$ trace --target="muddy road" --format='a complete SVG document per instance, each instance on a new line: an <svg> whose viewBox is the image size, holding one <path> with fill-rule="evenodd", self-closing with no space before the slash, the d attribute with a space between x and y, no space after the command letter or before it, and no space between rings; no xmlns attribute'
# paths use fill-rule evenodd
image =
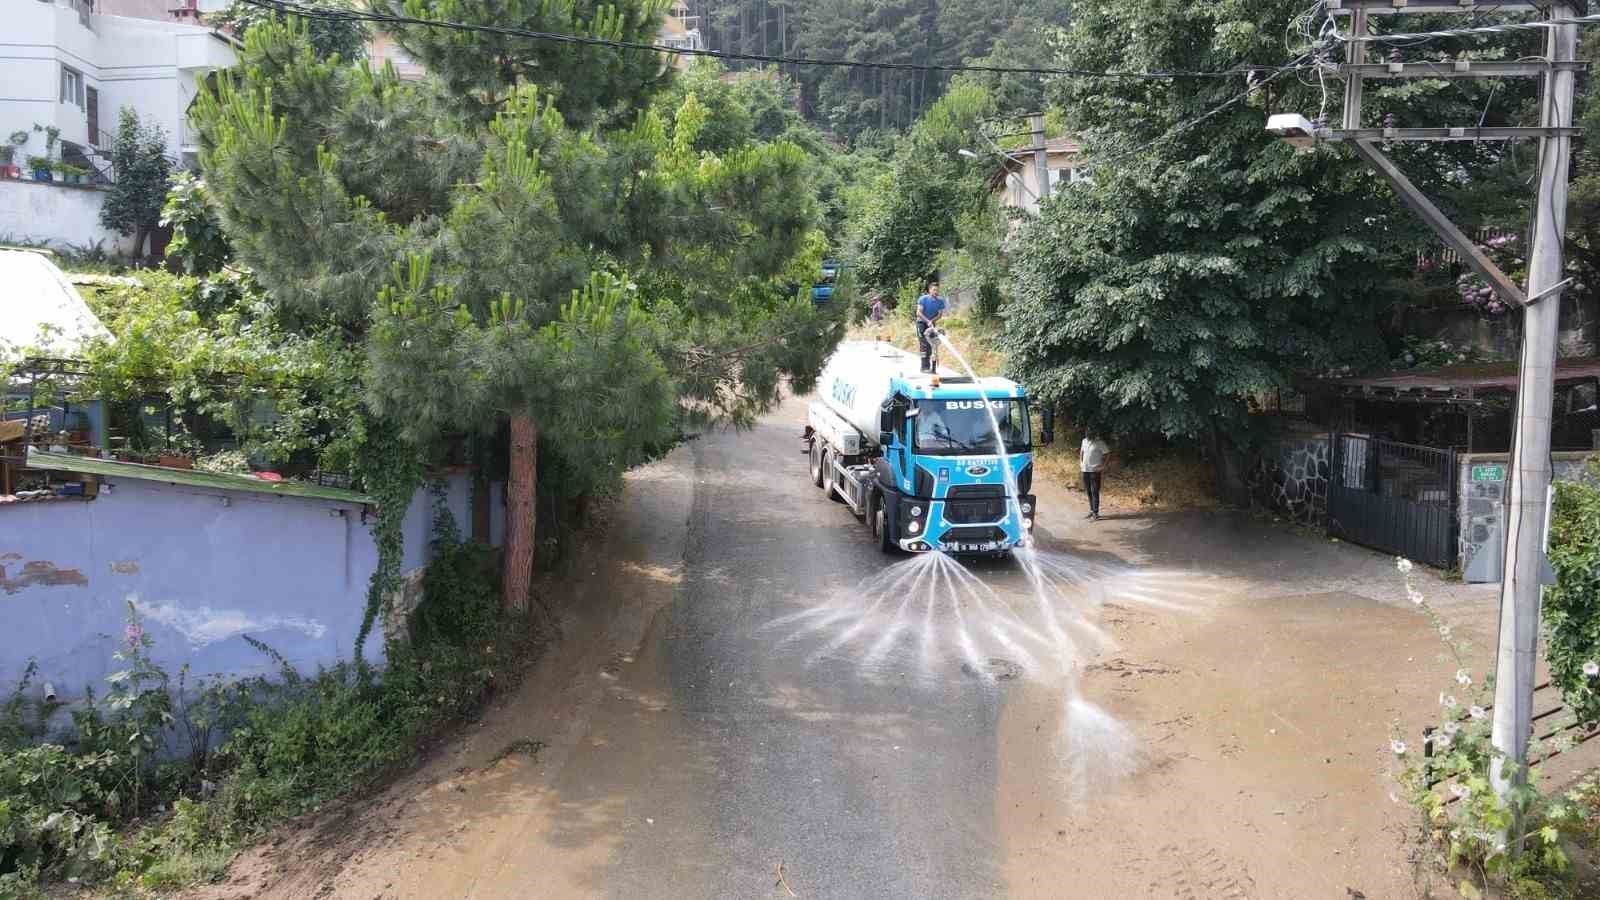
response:
<svg viewBox="0 0 1600 900"><path fill-rule="evenodd" d="M565 635L518 690L383 794L325 815L245 856L207 897L506 897L816 898L1121 897L1413 897L1413 876L1395 827L1409 817L1389 799L1387 743L1395 721L1420 728L1448 677L1428 622L1405 602L1390 558L1226 515L1148 517L1114 509L1104 522L1084 522L1078 495L1041 485L1040 545L1051 588L1045 601L1015 562L979 564L943 573L903 561L896 576L848 510L811 485L798 439L805 404L792 400L747 433L708 433L633 475L577 578L561 588ZM1495 593L1423 578L1430 600L1488 653Z"/></svg>

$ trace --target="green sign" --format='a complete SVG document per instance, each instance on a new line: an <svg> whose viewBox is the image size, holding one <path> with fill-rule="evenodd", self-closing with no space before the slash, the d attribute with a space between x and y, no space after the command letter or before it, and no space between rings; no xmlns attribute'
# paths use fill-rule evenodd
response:
<svg viewBox="0 0 1600 900"><path fill-rule="evenodd" d="M1505 466L1497 464L1476 464L1471 467L1471 481L1476 482L1505 482Z"/></svg>

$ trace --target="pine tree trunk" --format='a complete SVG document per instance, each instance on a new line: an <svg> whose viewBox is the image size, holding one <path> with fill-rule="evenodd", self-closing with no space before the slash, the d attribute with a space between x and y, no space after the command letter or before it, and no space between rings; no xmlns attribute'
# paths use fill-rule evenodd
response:
<svg viewBox="0 0 1600 900"><path fill-rule="evenodd" d="M529 609L536 540L537 427L529 414L519 413L512 416L510 422L510 460L507 493L505 569L503 583L503 609L519 613Z"/></svg>
<svg viewBox="0 0 1600 900"><path fill-rule="evenodd" d="M1219 418L1212 417L1210 432L1210 446L1220 499L1235 507L1244 508L1249 506L1249 490L1245 480L1240 450L1227 436L1224 425Z"/></svg>

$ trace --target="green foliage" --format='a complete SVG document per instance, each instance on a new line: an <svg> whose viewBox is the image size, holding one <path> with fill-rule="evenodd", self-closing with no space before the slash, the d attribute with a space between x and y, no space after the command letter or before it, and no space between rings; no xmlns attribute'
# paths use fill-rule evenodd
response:
<svg viewBox="0 0 1600 900"><path fill-rule="evenodd" d="M1301 156L1263 131L1263 92L1165 140L1143 146L1238 94L1236 81L1196 80L1169 83L1063 80L1054 95L1091 155L1116 162L1093 170L1093 182L1071 185L1021 232L1013 249L1014 295L1003 309L1010 373L1027 383L1034 398L1063 406L1073 419L1109 433L1160 434L1172 439L1209 441L1219 462L1234 458L1253 441L1248 398L1289 385L1296 374L1381 360L1380 323L1397 296L1392 286L1405 261L1391 235L1415 230L1357 158L1334 150ZM1214 69L1285 62L1284 25L1303 9L1289 0L1253 4L1184 2L1145 6L1079 0L1072 27L1062 36L1060 64L1095 69ZM1321 93L1286 76L1273 83L1275 109L1314 109ZM1241 485L1236 464L1224 484Z"/></svg>
<svg viewBox="0 0 1600 900"><path fill-rule="evenodd" d="M793 125L770 103L750 116L750 138L712 154L701 140L713 121L695 92L671 107L646 105L659 80L651 56L540 43L422 28L401 28L397 36L433 73L418 83L317 59L299 29L264 24L248 32L243 65L198 101L196 116L209 190L235 250L282 309L300 321L334 324L368 364L361 377L372 412L416 447L436 447L446 434L490 435L512 413L534 415L552 484L573 495L608 489L626 468L674 438L684 417L745 418L774 401L782 378L811 379L840 331L834 310L816 310L800 299L793 263L820 245L809 158L796 144L753 140L763 130ZM661 9L654 0L607 5L411 1L405 14L620 37L654 32Z"/></svg>
<svg viewBox="0 0 1600 900"><path fill-rule="evenodd" d="M267 9L261 6L234 0L225 10L208 16L206 23L229 32L239 39L244 39L253 28L265 22L281 23L291 20L305 28L309 44L318 57L324 59L336 56L346 61L356 61L364 58L366 45L371 35L365 23L333 18L304 18L285 12ZM354 6L344 0L322 0L316 5L329 7Z"/></svg>
<svg viewBox="0 0 1600 900"><path fill-rule="evenodd" d="M397 427L391 422L362 415L356 418L361 436L360 451L351 457L355 473L377 506L377 516L371 527L379 561L370 577L362 621L354 643L357 666L362 666L366 641L378 619L385 611L384 605L399 587L404 543L403 525L406 511L423 479L423 470L415 449L403 441Z"/></svg>
<svg viewBox="0 0 1600 900"><path fill-rule="evenodd" d="M376 673L357 664L343 664L302 677L265 645L257 645L282 665L279 679L204 679L190 687L185 670L173 692L166 674L150 660L151 642L132 610L116 656L125 666L110 677L107 696L75 714L80 740L72 750L57 744L0 744L0 897L30 896L45 882L70 879L128 890L172 890L220 876L239 844L286 817L311 810L409 759L424 736L473 710L494 683L499 670L518 656L521 623L500 621L496 611L497 573L480 547L451 543L440 548L438 579L431 568L419 611L428 623L413 642L388 647L386 668ZM182 727L190 755L158 765L155 756L166 734Z"/></svg>
<svg viewBox="0 0 1600 900"><path fill-rule="evenodd" d="M90 342L82 353L91 374L84 392L126 410L119 418L120 426L137 431L142 419L137 410L153 394L172 398L176 430L182 433L190 421L211 420L228 427L244 452L273 465L293 462L346 472L365 435L360 425L360 358L332 328L290 330L249 275L226 271L203 279L149 271L139 273L137 284L103 287L90 302L112 338Z"/></svg>
<svg viewBox="0 0 1600 900"><path fill-rule="evenodd" d="M160 222L172 164L167 156L166 135L158 125L142 125L138 116L130 107L121 109L120 120L111 155L115 178L105 198L100 217L103 226L125 235L137 235L140 240L133 253L136 258L144 252L143 237Z"/></svg>
<svg viewBox="0 0 1600 900"><path fill-rule="evenodd" d="M1545 652L1552 680L1561 688L1565 705L1584 723L1600 722L1600 488L1595 479L1600 478L1600 469L1592 467L1585 481L1556 483L1550 534L1550 561L1558 582L1545 590L1541 613L1545 634Z"/></svg>
<svg viewBox="0 0 1600 900"><path fill-rule="evenodd" d="M185 274L205 276L218 272L231 255L231 248L217 218L210 205L204 180L195 178L191 172L183 171L173 176L163 207L159 224L172 229L172 238L166 250L167 259L179 261Z"/></svg>
<svg viewBox="0 0 1600 900"><path fill-rule="evenodd" d="M1492 723L1488 708L1493 698L1493 677L1476 680L1464 661L1471 645L1455 637L1451 626L1428 603L1414 581L1411 562L1397 559L1409 600L1427 616L1446 650L1441 659L1456 667L1453 679L1439 695L1440 717L1431 734L1432 757L1397 731L1390 747L1400 769L1392 775L1421 819L1421 842L1438 872L1465 871L1469 877L1459 885L1463 896L1481 895L1479 889L1497 885L1515 897L1566 896L1572 880L1563 838L1592 832L1600 823L1598 811L1585 803L1593 797L1593 784L1581 784L1564 795L1547 796L1538 789L1539 772L1536 767L1517 780L1518 769L1491 743ZM1566 738L1532 741L1530 756L1572 747ZM1493 769L1498 763L1505 778L1518 781L1502 796L1493 789ZM1526 834L1521 850L1507 844L1506 835L1520 817ZM1569 722L1544 723L1541 728Z"/></svg>
<svg viewBox="0 0 1600 900"><path fill-rule="evenodd" d="M859 274L866 287L892 292L935 275L941 250L957 247L960 224L973 236L987 233L997 213L987 184L995 160L975 161L959 153L975 141L984 123L995 111L993 98L980 86L958 83L932 106L899 146L891 173L880 175L855 228Z"/></svg>

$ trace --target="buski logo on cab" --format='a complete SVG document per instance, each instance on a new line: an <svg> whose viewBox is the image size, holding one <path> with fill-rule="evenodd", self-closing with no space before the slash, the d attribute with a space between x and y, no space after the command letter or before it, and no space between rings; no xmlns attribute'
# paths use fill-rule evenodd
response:
<svg viewBox="0 0 1600 900"><path fill-rule="evenodd" d="M945 402L945 408L949 410L982 410L987 408L999 411L1006 411L1011 401L991 401L977 400L956 400Z"/></svg>

